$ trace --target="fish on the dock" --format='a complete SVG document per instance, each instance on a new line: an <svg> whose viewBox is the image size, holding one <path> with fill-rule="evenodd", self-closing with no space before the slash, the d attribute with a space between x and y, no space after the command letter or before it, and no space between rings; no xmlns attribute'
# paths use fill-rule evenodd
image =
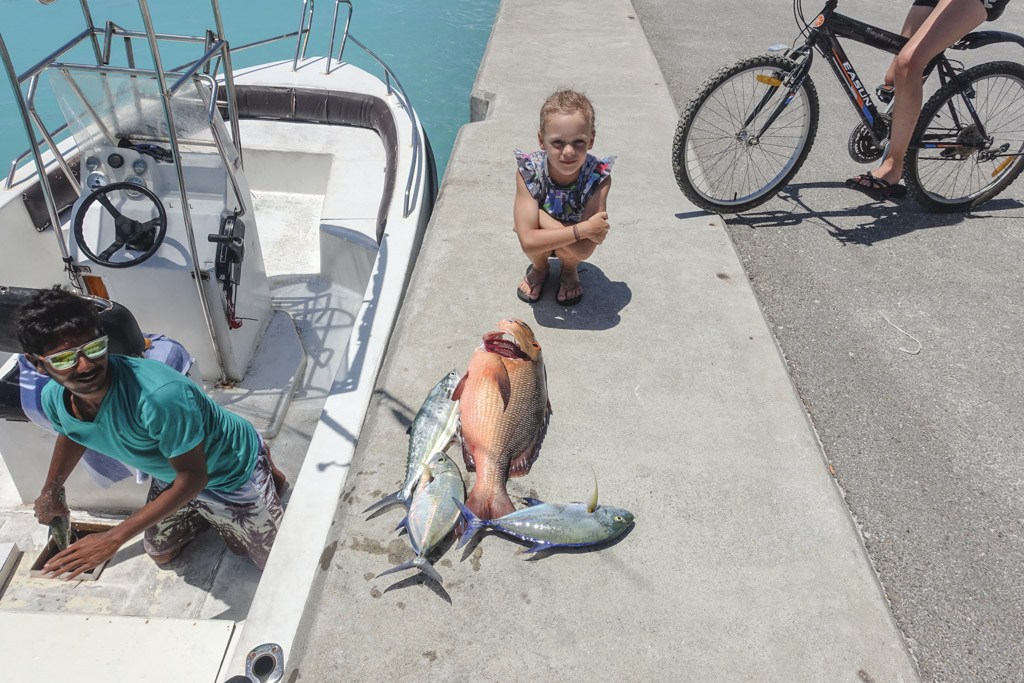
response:
<svg viewBox="0 0 1024 683"><path fill-rule="evenodd" d="M628 529L634 519L634 515L626 509L597 505L597 488L596 484L590 503L547 503L531 498L523 498L528 506L496 519L482 520L463 504L459 505L466 523L458 547L463 547L482 528L491 528L499 532L534 544L524 552L532 553L558 547L581 547L604 543L615 539Z"/></svg>
<svg viewBox="0 0 1024 683"><path fill-rule="evenodd" d="M381 572L378 576L415 568L442 584L442 578L427 559L430 553L454 528L461 515L459 507L465 499L465 488L460 468L446 455L438 451L422 469L421 477L413 493L407 516L397 527L407 529L410 542L417 555L414 559Z"/></svg>
<svg viewBox="0 0 1024 683"><path fill-rule="evenodd" d="M56 546L58 552L66 549L73 541L73 533L69 516L56 516L49 523L50 536L53 540ZM57 501L61 506L66 508L66 496L65 489L62 487L57 494Z"/></svg>
<svg viewBox="0 0 1024 683"><path fill-rule="evenodd" d="M397 491L386 496L366 509L364 513L371 513L399 502L408 508L414 491L421 478L425 464L436 453L445 451L455 440L459 422L458 405L452 398L452 393L459 382L460 376L456 370L452 370L436 384L427 396L417 413L410 427L406 477L403 487Z"/></svg>
<svg viewBox="0 0 1024 683"><path fill-rule="evenodd" d="M548 398L546 372L540 347L530 327L519 319L506 319L499 322L497 331L488 332L472 355L466 372L452 396L459 401L463 454L467 469L476 472L476 479L465 505L480 519L492 519L506 515L515 509L506 489L507 478L527 475L537 457L545 434L551 409Z"/></svg>

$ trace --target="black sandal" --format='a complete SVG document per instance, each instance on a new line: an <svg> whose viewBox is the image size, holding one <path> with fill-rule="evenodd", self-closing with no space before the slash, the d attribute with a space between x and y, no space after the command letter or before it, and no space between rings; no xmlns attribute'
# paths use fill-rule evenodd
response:
<svg viewBox="0 0 1024 683"><path fill-rule="evenodd" d="M846 180L846 186L880 201L887 199L904 197L907 193L907 186L897 183L891 183L883 179L874 176L869 172Z"/></svg>

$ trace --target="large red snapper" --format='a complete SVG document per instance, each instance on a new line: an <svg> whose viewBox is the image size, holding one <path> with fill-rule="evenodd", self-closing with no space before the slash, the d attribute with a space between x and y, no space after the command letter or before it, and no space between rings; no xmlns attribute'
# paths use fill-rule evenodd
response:
<svg viewBox="0 0 1024 683"><path fill-rule="evenodd" d="M530 327L520 319L506 319L498 323L497 330L484 334L482 344L473 353L466 373L453 393L453 400L459 400L463 454L468 471L476 471L476 479L466 505L478 518L486 520L502 517L515 509L506 489L507 478L526 475L538 455L551 411L547 393L546 374L540 347Z"/></svg>

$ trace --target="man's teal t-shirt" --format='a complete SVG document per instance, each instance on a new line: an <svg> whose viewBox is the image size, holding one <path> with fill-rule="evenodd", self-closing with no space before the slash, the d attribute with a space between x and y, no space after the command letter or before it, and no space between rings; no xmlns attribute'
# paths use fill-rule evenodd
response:
<svg viewBox="0 0 1024 683"><path fill-rule="evenodd" d="M205 450L208 474L207 489L225 492L235 491L249 479L255 467L260 444L257 432L249 422L219 406L186 376L157 361L113 354L109 358L110 385L94 421L80 421L69 412L64 401L64 387L52 380L42 390L41 402L56 431L82 445L109 456L165 482L172 482L177 475L169 460L191 450L201 442Z"/></svg>

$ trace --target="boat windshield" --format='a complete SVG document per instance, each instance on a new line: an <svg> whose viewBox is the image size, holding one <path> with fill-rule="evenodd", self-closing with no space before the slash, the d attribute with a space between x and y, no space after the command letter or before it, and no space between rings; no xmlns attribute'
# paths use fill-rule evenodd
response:
<svg viewBox="0 0 1024 683"><path fill-rule="evenodd" d="M125 146L124 140L134 144L170 142L167 119L164 113L158 79L153 76L61 68L49 71L52 89L79 150L90 150L108 146ZM215 148L218 141L232 148L225 134L215 135L215 128L224 126L218 114L210 116L209 89L200 81L192 80L184 83L170 99L175 136L183 150L200 151L202 147Z"/></svg>

